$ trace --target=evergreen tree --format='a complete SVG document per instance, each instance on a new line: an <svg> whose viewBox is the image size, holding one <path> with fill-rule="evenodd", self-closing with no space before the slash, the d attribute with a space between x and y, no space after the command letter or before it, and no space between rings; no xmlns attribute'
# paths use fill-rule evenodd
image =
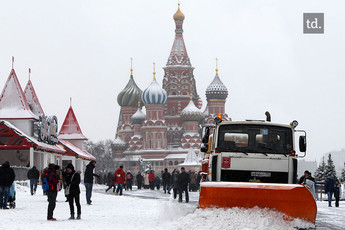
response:
<svg viewBox="0 0 345 230"><path fill-rule="evenodd" d="M314 174L314 177L318 179L316 180L323 181L328 178L326 177L325 173L325 170L326 166L324 157L323 156L322 161L319 165L317 169Z"/></svg>
<svg viewBox="0 0 345 230"><path fill-rule="evenodd" d="M341 180L344 181L345 181L345 161L344 163L344 168L342 169L341 176Z"/></svg>
<svg viewBox="0 0 345 230"><path fill-rule="evenodd" d="M328 157L327 164L325 168L325 173L326 178L329 178L331 175L336 176L336 173L335 166L332 159L331 154L329 154Z"/></svg>

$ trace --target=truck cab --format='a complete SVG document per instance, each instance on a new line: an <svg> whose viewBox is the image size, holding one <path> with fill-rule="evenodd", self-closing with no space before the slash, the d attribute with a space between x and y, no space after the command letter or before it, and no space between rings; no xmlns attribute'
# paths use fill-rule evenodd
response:
<svg viewBox="0 0 345 230"><path fill-rule="evenodd" d="M299 140L300 152L306 152L306 143L305 132L301 130L295 130L299 122L295 121L288 125L268 122L266 121L223 121L219 118L215 118L215 127L205 127L203 134L203 146L200 151L206 152L209 151L208 168L208 181L215 181L245 182L278 183L292 184L296 183L297 175L297 158L295 142L295 136L296 132L303 132ZM210 129L213 129L213 133L212 138L209 137Z"/></svg>

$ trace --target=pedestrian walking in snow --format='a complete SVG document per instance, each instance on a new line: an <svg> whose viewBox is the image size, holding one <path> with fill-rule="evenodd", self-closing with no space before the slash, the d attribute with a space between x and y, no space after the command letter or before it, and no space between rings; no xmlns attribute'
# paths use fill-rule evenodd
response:
<svg viewBox="0 0 345 230"><path fill-rule="evenodd" d="M154 190L154 185L155 187L154 181L155 183L155 177L153 171L154 170L151 170L148 177L149 181L149 186L151 190Z"/></svg>
<svg viewBox="0 0 345 230"><path fill-rule="evenodd" d="M10 187L12 186L13 182L15 179L15 174L8 161L5 161L0 168L0 209L10 209L7 207L7 203L9 198Z"/></svg>
<svg viewBox="0 0 345 230"><path fill-rule="evenodd" d="M195 171L192 171L190 175L190 182L189 191L193 191L193 192L197 190L197 173L196 175Z"/></svg>
<svg viewBox="0 0 345 230"><path fill-rule="evenodd" d="M170 194L170 185L171 177L170 172L169 174L167 167L166 169L165 167L164 172L162 175L162 183L164 192L166 195L166 193L168 189L168 194Z"/></svg>
<svg viewBox="0 0 345 230"><path fill-rule="evenodd" d="M144 175L144 189L148 189L149 187L149 175L147 171L146 171Z"/></svg>
<svg viewBox="0 0 345 230"><path fill-rule="evenodd" d="M155 180L155 185L157 190L160 190L161 180L158 175L157 177L156 175Z"/></svg>
<svg viewBox="0 0 345 230"><path fill-rule="evenodd" d="M173 190L173 196L175 200L177 196L178 193L179 195L179 181L178 183L179 170L175 169L172 174L172 182L171 182Z"/></svg>
<svg viewBox="0 0 345 230"><path fill-rule="evenodd" d="M84 176L84 183L86 190L86 200L88 205L91 205L92 201L91 199L92 193L93 181L94 177L100 178L98 175L93 173L94 168L96 167L97 163L95 160L92 160L86 167L85 173Z"/></svg>
<svg viewBox="0 0 345 230"><path fill-rule="evenodd" d="M332 207L331 202L332 204L332 198L334 191L334 186L335 184L334 177L332 174L326 181L324 188L324 189L328 196L328 199L329 207Z"/></svg>
<svg viewBox="0 0 345 230"><path fill-rule="evenodd" d="M136 180L139 191L140 190L142 186L143 178L143 177L139 171L138 174L136 176Z"/></svg>
<svg viewBox="0 0 345 230"><path fill-rule="evenodd" d="M132 190L133 176L131 172L129 170L126 175L126 190Z"/></svg>
<svg viewBox="0 0 345 230"><path fill-rule="evenodd" d="M341 185L339 181L340 180L336 180L335 182L334 189L335 205L335 207L339 207L339 203L341 190Z"/></svg>
<svg viewBox="0 0 345 230"><path fill-rule="evenodd" d="M114 175L116 179L117 188L116 191L116 195L122 195L124 183L125 183L126 177L125 173L123 169L123 168L122 164L116 171Z"/></svg>
<svg viewBox="0 0 345 230"><path fill-rule="evenodd" d="M113 188L113 194L115 191L116 187L115 182L115 178L113 174L112 173L108 173L108 178L107 176L108 184L108 189L107 187L106 192L112 188Z"/></svg>
<svg viewBox="0 0 345 230"><path fill-rule="evenodd" d="M182 202L182 193L185 192L185 198L187 204L189 202L188 185L190 183L190 179L189 174L185 172L185 168L183 167L181 168L181 172L178 176L179 194L179 198L178 202Z"/></svg>
<svg viewBox="0 0 345 230"><path fill-rule="evenodd" d="M57 220L53 217L53 213L56 205L57 191L57 185L59 181L59 177L58 176L60 168L58 165L53 164L49 164L48 169L45 176L47 177L48 185L49 183L49 188L47 191L48 203L47 220L49 221L53 221Z"/></svg>
<svg viewBox="0 0 345 230"><path fill-rule="evenodd" d="M66 168L68 173L68 175L66 178L66 189L65 189L67 197L68 197L70 210L70 215L71 215L69 219L75 219L74 205L74 201L75 201L77 209L77 215L76 219L81 219L81 214L80 195L80 186L79 188L80 180L80 173L74 170L74 166L70 163L71 164L68 164Z"/></svg>
<svg viewBox="0 0 345 230"><path fill-rule="evenodd" d="M27 176L30 181L30 189L31 195L34 195L36 193L37 185L39 177L39 172L34 165L29 171L28 170Z"/></svg>

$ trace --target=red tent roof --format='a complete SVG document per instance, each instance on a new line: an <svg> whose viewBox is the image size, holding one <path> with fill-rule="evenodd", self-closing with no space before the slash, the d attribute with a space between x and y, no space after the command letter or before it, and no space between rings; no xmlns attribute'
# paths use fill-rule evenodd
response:
<svg viewBox="0 0 345 230"><path fill-rule="evenodd" d="M3 90L0 97L0 119L33 119L38 120L38 117L34 114L33 114L25 97L17 77L14 69L12 69Z"/></svg>
<svg viewBox="0 0 345 230"><path fill-rule="evenodd" d="M64 155L74 156L78 158L89 160L96 160L96 158L94 156L87 152L77 147L70 142L66 140L59 139L59 144L63 146L63 147L66 151L66 154Z"/></svg>
<svg viewBox="0 0 345 230"><path fill-rule="evenodd" d="M39 116L44 115L44 112L41 106L35 91L32 83L31 80L29 80L25 88L24 93L26 99L29 105L31 110L35 115L39 117Z"/></svg>
<svg viewBox="0 0 345 230"><path fill-rule="evenodd" d="M71 105L70 107L67 114L59 133L58 138L58 139L73 140L89 140L83 135L75 115L73 110Z"/></svg>

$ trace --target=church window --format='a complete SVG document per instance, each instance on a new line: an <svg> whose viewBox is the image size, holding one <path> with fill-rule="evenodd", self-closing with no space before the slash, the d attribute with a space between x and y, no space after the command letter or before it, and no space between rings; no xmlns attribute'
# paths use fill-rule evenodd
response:
<svg viewBox="0 0 345 230"><path fill-rule="evenodd" d="M159 164L159 162L155 162L155 165L158 166Z"/></svg>
<svg viewBox="0 0 345 230"><path fill-rule="evenodd" d="M176 95L176 92L172 92L172 95Z"/></svg>
<svg viewBox="0 0 345 230"><path fill-rule="evenodd" d="M160 166L163 166L163 162L160 162Z"/></svg>
<svg viewBox="0 0 345 230"><path fill-rule="evenodd" d="M171 161L169 161L169 165L173 165L173 162Z"/></svg>
<svg viewBox="0 0 345 230"><path fill-rule="evenodd" d="M176 161L175 160L174 165L178 165L178 161Z"/></svg>

